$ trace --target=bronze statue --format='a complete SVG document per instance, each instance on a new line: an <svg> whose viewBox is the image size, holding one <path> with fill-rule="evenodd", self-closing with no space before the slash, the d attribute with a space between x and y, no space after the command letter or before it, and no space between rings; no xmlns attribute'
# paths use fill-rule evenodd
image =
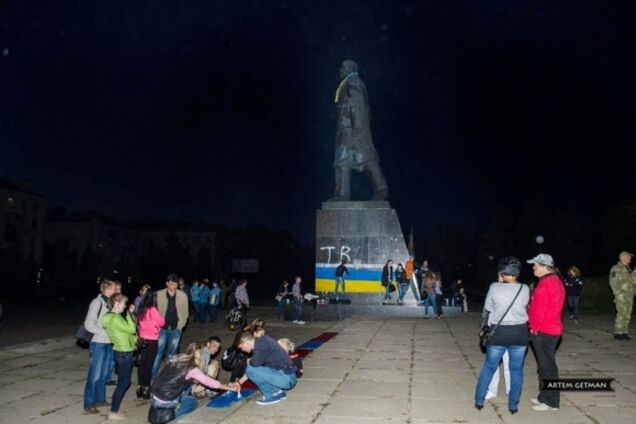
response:
<svg viewBox="0 0 636 424"><path fill-rule="evenodd" d="M335 194L331 201L345 201L350 199L350 178L352 170L365 173L370 181L374 191L373 200L386 200L389 194L387 183L379 164L379 158L373 144L370 126L370 109L365 85L358 75L358 65L352 60L345 60L342 64L340 71L341 81L336 91L335 102L337 109L337 127L335 149L335 160L333 165L335 169Z"/></svg>

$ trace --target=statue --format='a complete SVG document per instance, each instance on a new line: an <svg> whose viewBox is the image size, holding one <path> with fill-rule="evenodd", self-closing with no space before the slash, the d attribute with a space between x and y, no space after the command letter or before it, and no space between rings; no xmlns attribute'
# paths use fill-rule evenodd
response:
<svg viewBox="0 0 636 424"><path fill-rule="evenodd" d="M329 201L346 201L350 199L350 179L352 170L365 173L373 186L374 194L371 200L386 200L389 194L386 180L380 167L378 155L373 145L370 124L370 109L365 85L358 75L358 65L352 60L345 60L340 69L340 75L342 79L335 94L335 102L337 109L337 130L336 134L334 167L335 171L335 196Z"/></svg>

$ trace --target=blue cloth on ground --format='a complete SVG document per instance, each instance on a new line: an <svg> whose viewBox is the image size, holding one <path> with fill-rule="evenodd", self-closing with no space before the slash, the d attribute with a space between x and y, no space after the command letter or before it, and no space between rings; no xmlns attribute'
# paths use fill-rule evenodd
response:
<svg viewBox="0 0 636 424"><path fill-rule="evenodd" d="M256 391L253 389L242 389L241 392L241 398L238 398L236 393L229 391L212 399L207 403L207 407L214 408L225 408L230 406L235 403L237 403L252 395Z"/></svg>

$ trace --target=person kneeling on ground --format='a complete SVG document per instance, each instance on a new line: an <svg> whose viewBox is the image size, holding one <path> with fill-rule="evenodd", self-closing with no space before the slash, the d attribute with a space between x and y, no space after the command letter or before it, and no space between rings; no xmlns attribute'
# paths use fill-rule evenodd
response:
<svg viewBox="0 0 636 424"><path fill-rule="evenodd" d="M151 389L151 407L149 413L149 421L153 423L160 422L165 423L191 412L199 406L195 397L185 394L194 380L211 389L217 389L238 392L241 386L236 383L223 384L218 381L207 376L197 367L194 358L194 353L198 347L197 343L192 343L186 348L186 353L173 356L159 374L153 383Z"/></svg>
<svg viewBox="0 0 636 424"><path fill-rule="evenodd" d="M219 337L215 336L211 336L205 345L197 349L194 354L194 360L197 366L204 374L213 379L217 379L220 371L220 365L219 361L214 359L221 349L221 341ZM197 399L201 399L207 396L213 396L217 394L198 383L194 383L192 386L192 393Z"/></svg>
<svg viewBox="0 0 636 424"><path fill-rule="evenodd" d="M277 342L288 354L292 362L296 369L296 377L299 378L303 376L304 370L302 359L299 353L295 352L295 345L290 339L286 338L282 338L277 340Z"/></svg>
<svg viewBox="0 0 636 424"><path fill-rule="evenodd" d="M244 331L239 334L237 347L245 353L253 353L245 372L249 378L259 389L263 395L262 399L256 402L261 405L276 403L286 398L286 391L294 387L296 383L296 369L287 353L273 338L266 336L255 338L251 332Z"/></svg>

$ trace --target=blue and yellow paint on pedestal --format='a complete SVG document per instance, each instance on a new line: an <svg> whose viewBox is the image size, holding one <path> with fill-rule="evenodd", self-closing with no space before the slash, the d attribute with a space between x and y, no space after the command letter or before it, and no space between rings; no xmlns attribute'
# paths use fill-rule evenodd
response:
<svg viewBox="0 0 636 424"><path fill-rule="evenodd" d="M349 274L345 276L345 292L350 293L384 293L385 289L381 284L381 276L383 265L367 265L357 266L349 264L347 267ZM331 264L316 264L315 273L315 290L317 293L324 292L333 292L335 289L335 272L337 265Z"/></svg>

